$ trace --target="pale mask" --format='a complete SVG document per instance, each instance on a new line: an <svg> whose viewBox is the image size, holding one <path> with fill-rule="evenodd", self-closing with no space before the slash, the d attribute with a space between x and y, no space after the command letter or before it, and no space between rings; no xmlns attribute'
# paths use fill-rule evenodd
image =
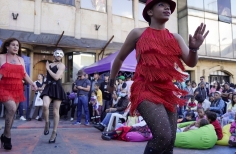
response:
<svg viewBox="0 0 236 154"><path fill-rule="evenodd" d="M60 58L64 57L64 52L61 50L57 50L55 51L54 52L54 56L57 57L62 57Z"/></svg>

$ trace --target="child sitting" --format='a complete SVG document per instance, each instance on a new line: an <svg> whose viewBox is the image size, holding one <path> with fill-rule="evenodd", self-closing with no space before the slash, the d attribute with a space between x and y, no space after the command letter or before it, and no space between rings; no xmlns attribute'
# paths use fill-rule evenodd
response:
<svg viewBox="0 0 236 154"><path fill-rule="evenodd" d="M193 95L190 99L190 100L187 105L187 107L190 111L191 110L195 111L197 108L197 106L198 102L196 101L194 96Z"/></svg>
<svg viewBox="0 0 236 154"><path fill-rule="evenodd" d="M223 116L222 114L222 118L221 116L222 120L223 126L227 124L230 120L233 120L236 112L236 94L233 94L232 97L231 103L228 105L226 106L228 106L227 111Z"/></svg>
<svg viewBox="0 0 236 154"><path fill-rule="evenodd" d="M180 123L192 121L195 121L195 116L193 112L187 112L185 117Z"/></svg>
<svg viewBox="0 0 236 154"><path fill-rule="evenodd" d="M209 122L205 119L201 119L188 126L183 128L179 128L177 129L177 133L180 132L185 132L190 130L194 130L209 124Z"/></svg>
<svg viewBox="0 0 236 154"><path fill-rule="evenodd" d="M207 111L206 114L207 119L211 125L212 124L214 126L216 134L218 138L218 140L221 140L223 138L223 134L221 126L217 119L217 116L215 112Z"/></svg>
<svg viewBox="0 0 236 154"><path fill-rule="evenodd" d="M229 142L228 142L230 147L235 146L236 146L236 116L235 114L234 120L235 120L231 125L230 129L230 133L232 134L230 138Z"/></svg>
<svg viewBox="0 0 236 154"><path fill-rule="evenodd" d="M206 119L205 113L203 107L198 107L197 109L197 113L198 115L196 117L196 121L203 119Z"/></svg>
<svg viewBox="0 0 236 154"><path fill-rule="evenodd" d="M89 104L92 104L93 110L93 117L90 118L93 119L93 123L95 123L95 121L96 117L100 117L99 114L99 110L98 112L99 105L96 94L98 93L96 91L92 91L91 96L91 98Z"/></svg>

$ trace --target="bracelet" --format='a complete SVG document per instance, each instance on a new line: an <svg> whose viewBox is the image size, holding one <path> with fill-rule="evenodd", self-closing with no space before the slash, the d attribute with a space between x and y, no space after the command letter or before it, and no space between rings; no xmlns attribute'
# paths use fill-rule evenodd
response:
<svg viewBox="0 0 236 154"><path fill-rule="evenodd" d="M114 82L115 80L114 79L110 79L109 81L109 85L110 87L114 87Z"/></svg>
<svg viewBox="0 0 236 154"><path fill-rule="evenodd" d="M189 51L190 50L194 52L197 52L199 50L199 46L198 48L193 48L189 47Z"/></svg>

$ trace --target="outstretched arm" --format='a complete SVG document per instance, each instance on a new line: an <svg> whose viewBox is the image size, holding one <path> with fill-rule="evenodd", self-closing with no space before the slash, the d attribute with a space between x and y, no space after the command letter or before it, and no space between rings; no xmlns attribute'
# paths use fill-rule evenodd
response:
<svg viewBox="0 0 236 154"><path fill-rule="evenodd" d="M178 34L174 34L174 35L177 40L182 51L182 57L181 57L185 64L190 67L194 67L197 64L198 60L197 50L198 50L207 36L209 32L208 30L205 34L205 31L206 25L202 23L201 24L196 30L194 34L194 36L190 35L189 36L189 47L186 45L182 37Z"/></svg>

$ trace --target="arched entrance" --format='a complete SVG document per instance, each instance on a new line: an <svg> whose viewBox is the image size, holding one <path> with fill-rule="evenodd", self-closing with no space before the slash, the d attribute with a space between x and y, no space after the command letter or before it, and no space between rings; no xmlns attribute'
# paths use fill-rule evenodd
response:
<svg viewBox="0 0 236 154"><path fill-rule="evenodd" d="M44 60L40 61L34 65L33 70L33 81L36 81L38 76L38 74L43 74L45 76L47 71L46 68L46 64L47 60Z"/></svg>
<svg viewBox="0 0 236 154"><path fill-rule="evenodd" d="M216 81L220 83L221 84L225 83L226 82L230 83L230 76L232 76L228 73L227 72L218 70L218 71L211 72L209 78L209 80L211 84L215 82Z"/></svg>

